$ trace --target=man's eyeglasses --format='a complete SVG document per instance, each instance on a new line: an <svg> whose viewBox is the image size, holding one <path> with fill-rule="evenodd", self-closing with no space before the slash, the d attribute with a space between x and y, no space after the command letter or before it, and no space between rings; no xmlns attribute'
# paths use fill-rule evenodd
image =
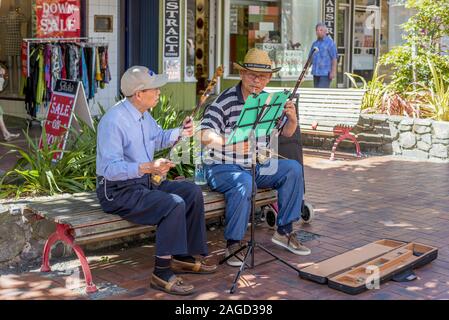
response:
<svg viewBox="0 0 449 320"><path fill-rule="evenodd" d="M244 75L252 81L254 81L257 79L260 81L266 81L270 79L271 75L272 74L260 74L246 71L245 70Z"/></svg>

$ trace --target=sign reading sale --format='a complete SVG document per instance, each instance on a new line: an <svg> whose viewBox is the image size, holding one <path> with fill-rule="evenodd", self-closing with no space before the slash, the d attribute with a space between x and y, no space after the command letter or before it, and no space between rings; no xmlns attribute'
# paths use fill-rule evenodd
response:
<svg viewBox="0 0 449 320"><path fill-rule="evenodd" d="M80 0L36 0L35 6L37 22L37 38L61 38L80 37L81 31Z"/></svg>
<svg viewBox="0 0 449 320"><path fill-rule="evenodd" d="M66 143L70 128L74 125L76 130L80 128L74 115L81 119L92 128L94 128L84 91L83 86L80 82L67 80L57 80L56 87L52 95L45 124L45 131L48 145L51 146L57 143L59 152L55 154L54 159L56 161L62 158ZM43 148L43 142L42 138L38 147Z"/></svg>

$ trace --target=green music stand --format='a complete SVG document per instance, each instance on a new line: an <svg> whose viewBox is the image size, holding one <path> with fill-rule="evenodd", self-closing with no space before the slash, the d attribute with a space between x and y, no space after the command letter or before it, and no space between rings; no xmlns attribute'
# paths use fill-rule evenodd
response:
<svg viewBox="0 0 449 320"><path fill-rule="evenodd" d="M288 91L272 93L263 93L259 95L253 95L248 98L237 122L232 132L227 141L227 145L249 141L251 146L250 150L251 160L252 189L251 204L251 237L247 244L231 255L220 262L221 265L231 258L247 248L248 249L239 271L234 279L232 287L230 291L232 295L235 291L237 282L246 267L248 258L251 257L251 263L249 266L251 269L255 267L255 248L258 247L275 259L261 263L262 264L278 260L299 273L299 269L291 265L259 244L255 240L255 221L256 199L257 190L255 181L256 173L256 161L257 157L256 144L256 138L270 136L283 112L286 103L290 96Z"/></svg>
<svg viewBox="0 0 449 320"><path fill-rule="evenodd" d="M290 96L289 91L281 91L283 92L267 93L262 93L258 95L250 95L247 100L232 133L228 139L227 144L235 144L240 142L249 141L251 131L254 130L255 136L257 138L264 136L269 136L276 125L278 120L281 116L285 105Z"/></svg>

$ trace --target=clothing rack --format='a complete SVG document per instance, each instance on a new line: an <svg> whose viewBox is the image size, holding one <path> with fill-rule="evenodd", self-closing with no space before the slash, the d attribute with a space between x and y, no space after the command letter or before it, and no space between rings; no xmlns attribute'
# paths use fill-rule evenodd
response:
<svg viewBox="0 0 449 320"><path fill-rule="evenodd" d="M27 76L30 77L30 64L29 60L30 52L30 45L33 43L56 43L75 42L80 41L80 44L87 41L90 45L97 46L106 46L108 45L106 41L105 37L74 37L70 38L26 38L22 40L27 43Z"/></svg>
<svg viewBox="0 0 449 320"><path fill-rule="evenodd" d="M109 67L108 52L109 45L104 37L72 37L70 38L28 38L24 39L23 50L27 55L25 63L27 69L24 89L27 111L32 117L37 115L41 107L48 107L55 84L54 80L60 75L67 73L64 77L70 78L74 77L83 84L89 99L93 99L99 88L103 89L111 80L111 75ZM52 72L53 68L52 61L52 53L47 51L57 50L55 59L63 58L59 62L62 69L55 66L56 75ZM36 62L39 55L44 61L44 69ZM62 46L67 46L65 51L61 52ZM41 53L39 46L43 46ZM70 60L71 55L75 60ZM86 63L90 63L89 64L86 70ZM81 54L75 54L77 50Z"/></svg>

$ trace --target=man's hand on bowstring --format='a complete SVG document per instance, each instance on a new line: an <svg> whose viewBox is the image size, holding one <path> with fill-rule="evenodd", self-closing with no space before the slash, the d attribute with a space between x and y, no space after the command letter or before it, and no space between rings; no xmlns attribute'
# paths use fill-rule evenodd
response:
<svg viewBox="0 0 449 320"><path fill-rule="evenodd" d="M293 123L297 123L298 122L295 105L293 102L294 101L288 101L284 107L284 112L286 115L289 121Z"/></svg>
<svg viewBox="0 0 449 320"><path fill-rule="evenodd" d="M182 137L187 137L189 138L193 136L194 134L194 122L192 118L190 117L188 117L184 120L182 129L181 134Z"/></svg>
<svg viewBox="0 0 449 320"><path fill-rule="evenodd" d="M170 170L170 169L175 167L175 164L171 161L167 159L158 159L158 160L151 162L140 164L139 169L140 174L152 174L156 175L165 176Z"/></svg>

